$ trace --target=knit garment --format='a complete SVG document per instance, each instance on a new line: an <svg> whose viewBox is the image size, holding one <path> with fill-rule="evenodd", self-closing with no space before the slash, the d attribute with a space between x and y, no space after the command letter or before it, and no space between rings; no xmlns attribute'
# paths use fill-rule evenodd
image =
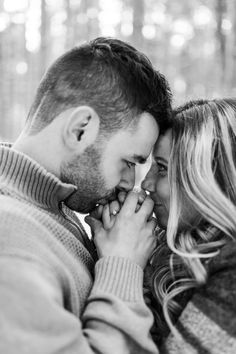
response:
<svg viewBox="0 0 236 354"><path fill-rule="evenodd" d="M177 328L181 337L179 340L171 334L160 349L161 354L236 354L236 242L230 240L221 250L218 256L213 259L209 269L209 276L206 285L196 290L193 296L184 309L177 323Z"/></svg>
<svg viewBox="0 0 236 354"><path fill-rule="evenodd" d="M93 244L88 238L81 224L75 214L63 202L76 190L75 186L63 183L57 178L27 156L7 146L1 146L0 151L0 349L0 354L76 354L98 353L107 354L127 354L158 353L149 333L153 318L143 299L143 271L139 266L128 259L119 257L104 257L96 262L96 255Z"/></svg>

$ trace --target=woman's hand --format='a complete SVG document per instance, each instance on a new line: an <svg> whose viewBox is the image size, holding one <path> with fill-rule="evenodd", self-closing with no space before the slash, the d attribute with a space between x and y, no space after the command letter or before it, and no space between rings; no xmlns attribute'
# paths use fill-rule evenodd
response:
<svg viewBox="0 0 236 354"><path fill-rule="evenodd" d="M119 213L121 206L121 205L118 200L115 200L111 202L106 204L107 205L100 205L98 206L91 212L86 220L90 217L101 221L103 224L104 229L106 230L110 229L113 225L117 214ZM92 232L93 234L93 229Z"/></svg>
<svg viewBox="0 0 236 354"><path fill-rule="evenodd" d="M153 202L149 196L146 196L141 206L139 202L140 197L138 193L133 192L129 192L125 200L113 201L97 211L97 218L101 214L99 220L92 215L86 217L85 220L90 226L93 231L95 245L96 245L99 258L107 256L113 256L129 258L144 268L150 256L154 249L156 241L154 234L156 223L155 219L151 217L153 209Z"/></svg>

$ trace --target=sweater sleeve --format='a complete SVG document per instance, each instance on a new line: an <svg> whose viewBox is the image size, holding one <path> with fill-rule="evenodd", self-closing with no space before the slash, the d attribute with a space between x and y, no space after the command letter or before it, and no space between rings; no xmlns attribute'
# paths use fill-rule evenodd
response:
<svg viewBox="0 0 236 354"><path fill-rule="evenodd" d="M196 291L194 295L183 311L178 322L177 327L182 338L179 342L173 335L169 335L169 337L160 350L160 353L177 354L182 354L184 353L193 354L197 353L202 354L221 354L223 353L232 354L236 353L236 260L236 242L231 242L225 246L217 257L213 261L211 265L209 278L207 284L202 288Z"/></svg>
<svg viewBox="0 0 236 354"><path fill-rule="evenodd" d="M95 353L108 354L145 353L149 354L158 352L149 335L149 331L152 321L152 316L144 303L142 296L142 270L136 265L126 259L112 258L101 259L96 265L95 282L81 320L65 309L60 285L50 270L31 260L20 257L3 256L0 260L0 352L10 354L16 353L23 354L57 354L90 354Z"/></svg>

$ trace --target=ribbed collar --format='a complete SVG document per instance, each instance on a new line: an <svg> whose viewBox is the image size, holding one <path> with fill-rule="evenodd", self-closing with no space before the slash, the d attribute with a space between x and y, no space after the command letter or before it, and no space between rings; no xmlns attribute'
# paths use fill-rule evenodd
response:
<svg viewBox="0 0 236 354"><path fill-rule="evenodd" d="M41 206L56 210L58 210L60 203L66 199L71 194L76 191L76 186L69 184L63 183L54 175L50 173L35 161L26 155L13 149L10 144L0 144L0 188L6 188L10 191L12 191L21 196Z"/></svg>

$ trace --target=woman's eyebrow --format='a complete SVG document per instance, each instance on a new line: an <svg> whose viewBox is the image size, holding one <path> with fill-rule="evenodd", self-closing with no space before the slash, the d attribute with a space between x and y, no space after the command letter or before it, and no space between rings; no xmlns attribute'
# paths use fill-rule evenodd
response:
<svg viewBox="0 0 236 354"><path fill-rule="evenodd" d="M167 164L168 164L168 161L164 158L160 156L156 155L155 157L154 155L154 159L164 163Z"/></svg>

